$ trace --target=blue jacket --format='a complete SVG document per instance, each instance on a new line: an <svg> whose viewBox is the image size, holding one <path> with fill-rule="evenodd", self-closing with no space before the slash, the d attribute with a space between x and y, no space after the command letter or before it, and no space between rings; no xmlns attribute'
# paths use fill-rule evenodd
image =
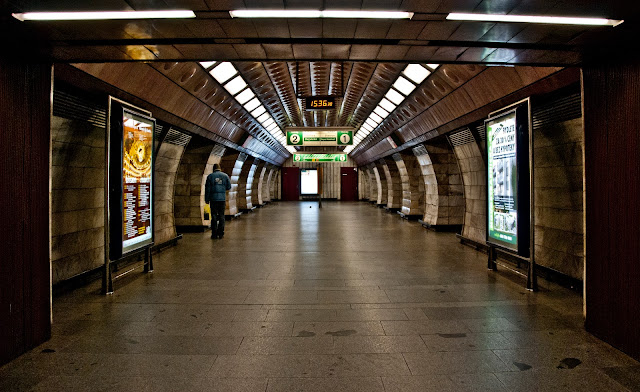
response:
<svg viewBox="0 0 640 392"><path fill-rule="evenodd" d="M226 201L226 191L231 189L231 185L230 180L228 175L218 170L208 175L205 185L205 202L209 203L213 201Z"/></svg>

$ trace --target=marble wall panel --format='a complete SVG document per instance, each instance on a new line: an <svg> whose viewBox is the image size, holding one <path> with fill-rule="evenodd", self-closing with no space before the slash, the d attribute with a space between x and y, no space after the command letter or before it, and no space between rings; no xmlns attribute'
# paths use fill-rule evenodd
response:
<svg viewBox="0 0 640 392"><path fill-rule="evenodd" d="M418 216L422 217L424 214L425 190L419 163L415 155L406 153L395 153L392 157L396 164L400 175L402 190L402 207L401 212L407 216Z"/></svg>

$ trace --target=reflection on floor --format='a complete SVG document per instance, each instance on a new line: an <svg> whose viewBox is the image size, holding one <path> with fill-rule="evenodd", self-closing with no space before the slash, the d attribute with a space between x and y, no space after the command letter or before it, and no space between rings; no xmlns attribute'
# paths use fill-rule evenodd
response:
<svg viewBox="0 0 640 392"><path fill-rule="evenodd" d="M638 390L640 364L583 331L581 298L577 294L541 281L542 292L528 293L521 279L505 272L487 272L485 255L459 244L453 234L426 231L422 227L364 203L325 202L321 210L315 202L279 202L228 223L225 239L211 240L208 233L186 235L179 245L155 256L156 272L117 282L114 296L99 296L97 284L55 299L53 339L0 369L0 390L183 391L533 391L613 391Z"/></svg>

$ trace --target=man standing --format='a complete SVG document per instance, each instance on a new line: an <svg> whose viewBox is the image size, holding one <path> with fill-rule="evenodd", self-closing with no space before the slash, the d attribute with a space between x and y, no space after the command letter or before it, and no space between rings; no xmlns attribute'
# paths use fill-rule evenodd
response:
<svg viewBox="0 0 640 392"><path fill-rule="evenodd" d="M205 187L205 202L210 204L211 214L211 226L212 230L211 237L213 239L218 238L222 239L224 235L226 196L226 191L231 190L231 183L228 175L222 172L219 164L215 163L213 166L213 173L209 174L206 180Z"/></svg>

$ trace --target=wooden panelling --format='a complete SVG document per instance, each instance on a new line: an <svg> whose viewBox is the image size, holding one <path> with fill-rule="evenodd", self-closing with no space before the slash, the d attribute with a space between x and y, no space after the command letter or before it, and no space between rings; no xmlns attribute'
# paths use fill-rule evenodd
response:
<svg viewBox="0 0 640 392"><path fill-rule="evenodd" d="M50 237L50 231L48 219L50 207L49 166L50 162L51 64L38 64L8 63L0 59L0 180L2 185L0 189L0 236L2 240L0 270L0 365L50 338L51 332Z"/></svg>
<svg viewBox="0 0 640 392"><path fill-rule="evenodd" d="M589 65L583 69L583 86L586 204L586 329L614 346L636 358L640 359L640 285L640 209L637 201L640 192L640 79L640 63Z"/></svg>

